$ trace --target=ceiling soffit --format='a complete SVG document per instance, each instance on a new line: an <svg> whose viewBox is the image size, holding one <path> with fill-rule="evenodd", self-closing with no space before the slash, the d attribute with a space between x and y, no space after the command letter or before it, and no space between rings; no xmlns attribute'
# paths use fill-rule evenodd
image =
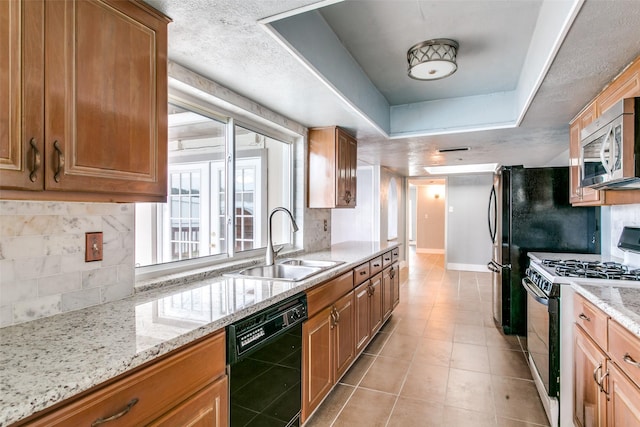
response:
<svg viewBox="0 0 640 427"><path fill-rule="evenodd" d="M457 97L434 99L392 105L370 78L367 73L335 33L319 9L323 7L330 8L335 1L320 2L316 5L318 9L306 8L261 20L262 27L271 35L324 84L348 107L368 122L384 137L397 138L450 134L486 130L511 128L519 126L559 49L584 0L542 0L522 65L513 80L517 82L514 89L490 93L478 93L477 89L466 97L456 92ZM472 45L473 41L461 37L457 40L462 47L458 58L464 58L464 44ZM452 37L448 34L440 34L436 37ZM355 7L364 2L353 2ZM378 79L378 86L385 85ZM434 82L418 82L426 85Z"/></svg>

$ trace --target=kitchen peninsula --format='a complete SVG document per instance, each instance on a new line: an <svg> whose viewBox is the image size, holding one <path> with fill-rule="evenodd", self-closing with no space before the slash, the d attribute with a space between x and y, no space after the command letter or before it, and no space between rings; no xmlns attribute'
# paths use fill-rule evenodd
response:
<svg viewBox="0 0 640 427"><path fill-rule="evenodd" d="M328 250L303 255L302 258L343 261L344 263L301 282L288 282L231 278L219 276L197 281L185 280L183 284L146 291L122 300L0 329L0 426L6 426L23 419L121 375L129 373L193 342L222 330L232 322L338 276L397 247L394 243L348 242L331 246ZM191 313L180 318L178 312L168 313L166 303L186 298L199 298L202 305L197 314Z"/></svg>

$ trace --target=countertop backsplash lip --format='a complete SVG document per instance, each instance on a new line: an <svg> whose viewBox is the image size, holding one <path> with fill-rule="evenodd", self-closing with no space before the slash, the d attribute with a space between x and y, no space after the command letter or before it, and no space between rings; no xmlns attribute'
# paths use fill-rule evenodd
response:
<svg viewBox="0 0 640 427"><path fill-rule="evenodd" d="M347 271L363 262L398 246L398 242L344 242L321 251L299 254L295 256L344 261L344 263L303 281L291 282L230 278L221 276L220 270L209 276L202 272L166 280L124 299L28 322L0 328L0 426L11 424L146 363L223 328L232 322ZM205 294L211 299L208 320L194 322L188 327L154 323L149 313L169 299L178 295L192 297Z"/></svg>

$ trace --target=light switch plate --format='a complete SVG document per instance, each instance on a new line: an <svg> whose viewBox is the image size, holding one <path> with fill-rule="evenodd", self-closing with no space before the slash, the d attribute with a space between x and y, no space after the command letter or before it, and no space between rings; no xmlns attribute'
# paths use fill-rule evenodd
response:
<svg viewBox="0 0 640 427"><path fill-rule="evenodd" d="M87 232L86 235L85 260L85 262L101 261L103 258L103 232Z"/></svg>

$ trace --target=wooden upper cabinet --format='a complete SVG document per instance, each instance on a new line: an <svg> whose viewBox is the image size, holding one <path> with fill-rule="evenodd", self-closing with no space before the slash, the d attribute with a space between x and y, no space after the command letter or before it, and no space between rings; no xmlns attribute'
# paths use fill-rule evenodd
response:
<svg viewBox="0 0 640 427"><path fill-rule="evenodd" d="M85 1L35 1L13 2L0 7L9 9L21 6L23 20L31 24L22 28L24 51L33 53L22 60L21 71L23 82L22 92L22 108L17 104L10 108L11 114L24 117L24 129L9 140L2 135L2 148L8 141L22 153L21 167L13 167L11 171L21 170L26 186L17 179L5 180L9 169L3 164L1 179L3 190L38 190L39 194L2 191L1 198L18 198L99 201L166 201L167 181L167 31L168 19L142 3L110 0ZM38 46L30 47L31 28L44 34L44 73L40 77L39 90L29 90L27 74L31 66L27 61L43 61L36 53ZM29 105L44 105L40 118L29 114ZM40 163L35 176L43 182L36 185L29 178L39 157ZM35 154L30 141L35 137L39 155ZM19 29L4 29L0 32L10 31L20 33Z"/></svg>
<svg viewBox="0 0 640 427"><path fill-rule="evenodd" d="M310 129L309 134L308 183L308 207L313 208L352 208L356 206L357 140L342 129L337 127L328 127Z"/></svg>
<svg viewBox="0 0 640 427"><path fill-rule="evenodd" d="M44 184L42 169L44 138L43 88L44 82L44 54L43 33L44 3L40 1L1 1L0 7L0 187L11 188L42 190Z"/></svg>
<svg viewBox="0 0 640 427"><path fill-rule="evenodd" d="M640 190L594 190L588 187L580 187L580 134L582 129L597 118L604 112L620 100L626 98L640 96L640 56L634 61L604 89L570 124L570 200L572 204L577 206L640 203Z"/></svg>

